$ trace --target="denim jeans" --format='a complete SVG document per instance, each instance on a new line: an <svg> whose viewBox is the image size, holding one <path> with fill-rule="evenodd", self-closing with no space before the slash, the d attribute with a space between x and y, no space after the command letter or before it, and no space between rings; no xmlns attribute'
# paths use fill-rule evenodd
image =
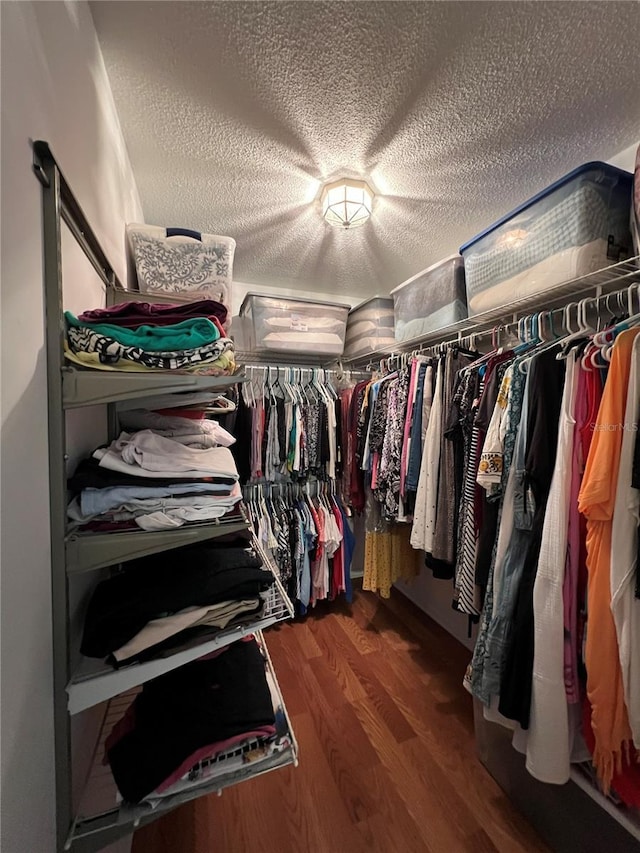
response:
<svg viewBox="0 0 640 853"><path fill-rule="evenodd" d="M499 695L501 679L518 591L532 534L532 525L535 509L532 494L527 485L524 468L527 443L528 393L525 386L521 417L516 438L511 474L514 478L513 505L513 523L507 547L500 565L496 564L497 597L494 601L492 620L487 631L483 680L483 692L487 695Z"/></svg>

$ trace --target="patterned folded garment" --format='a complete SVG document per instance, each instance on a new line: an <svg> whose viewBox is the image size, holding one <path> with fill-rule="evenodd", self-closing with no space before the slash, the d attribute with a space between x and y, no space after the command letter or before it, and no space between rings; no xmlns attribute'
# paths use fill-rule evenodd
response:
<svg viewBox="0 0 640 853"><path fill-rule="evenodd" d="M148 324L159 326L171 325L190 318L205 317L213 321L215 317L220 323L225 323L227 319L227 308L220 302L208 298L187 303L173 304L160 304L144 302L125 302L106 308L99 308L86 311L77 318L84 323L109 323L128 328L136 328L141 325Z"/></svg>
<svg viewBox="0 0 640 853"><path fill-rule="evenodd" d="M102 363L98 352L72 352L65 340L65 350L64 354L66 359L85 368L116 372L143 373L166 372L165 368L151 367L141 363L130 361L124 358L120 359L108 364ZM223 376L232 374L235 369L235 354L232 348L213 361L171 370L173 373L187 375Z"/></svg>
<svg viewBox="0 0 640 853"><path fill-rule="evenodd" d="M108 336L100 334L85 326L76 327L70 326L67 330L67 337L70 348L73 352L97 353L102 364L112 364L123 359L151 368L174 369L190 367L213 361L233 347L233 342L227 338L221 338L205 346L182 350L149 352L138 347L125 345Z"/></svg>

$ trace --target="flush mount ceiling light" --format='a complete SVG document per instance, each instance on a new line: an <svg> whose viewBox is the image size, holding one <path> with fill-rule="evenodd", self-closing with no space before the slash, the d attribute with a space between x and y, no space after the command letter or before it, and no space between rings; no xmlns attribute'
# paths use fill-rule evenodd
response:
<svg viewBox="0 0 640 853"><path fill-rule="evenodd" d="M373 192L365 181L343 178L327 184L323 188L321 196L322 209L324 218L330 225L350 229L363 225L371 215Z"/></svg>

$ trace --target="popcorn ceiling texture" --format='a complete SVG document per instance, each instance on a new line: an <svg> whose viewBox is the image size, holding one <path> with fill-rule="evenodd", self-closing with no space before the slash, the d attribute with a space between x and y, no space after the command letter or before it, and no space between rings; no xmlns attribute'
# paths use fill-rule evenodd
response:
<svg viewBox="0 0 640 853"><path fill-rule="evenodd" d="M148 223L187 226L237 239L234 277L245 282L364 297L386 293L408 277L458 249L461 243L571 168L592 159L608 159L638 139L640 124L640 7L637 3L541 2L95 2L91 7ZM321 183L344 174L369 177L378 194L370 223L349 233L323 223L318 198Z"/></svg>

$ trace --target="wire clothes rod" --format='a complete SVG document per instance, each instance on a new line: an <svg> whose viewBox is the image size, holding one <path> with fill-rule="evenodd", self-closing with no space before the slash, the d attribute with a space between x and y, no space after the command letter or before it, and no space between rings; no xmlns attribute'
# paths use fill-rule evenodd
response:
<svg viewBox="0 0 640 853"><path fill-rule="evenodd" d="M436 346L459 345L491 336L514 327L527 318L533 318L544 312L553 312L554 317L568 305L579 305L586 300L598 300L598 304L611 299L618 293L627 293L628 287L640 282L640 256L635 256L605 268L566 282L558 286L525 297L432 331L422 336L406 341L399 342L368 354L343 359L346 367L371 364L382 359L423 352Z"/></svg>
<svg viewBox="0 0 640 853"><path fill-rule="evenodd" d="M255 405L256 400L266 393L273 393L277 387L280 393L302 404L308 400L307 391L314 389L313 393L323 395L327 388L329 394L335 398L338 392L333 383L339 388L345 383L355 382L357 378L369 377L369 373L354 369L344 368L341 363L334 368L328 368L255 364L243 364L245 380L242 391L245 401L249 405Z"/></svg>
<svg viewBox="0 0 640 853"><path fill-rule="evenodd" d="M276 481L260 480L248 483L242 487L244 502L250 502L262 498L280 497L297 499L306 496L337 495L336 481L328 478L324 479L311 478L304 481Z"/></svg>
<svg viewBox="0 0 640 853"><path fill-rule="evenodd" d="M364 375L365 371L349 366L343 366L341 361L335 362L333 366L308 366L274 363L251 363L243 360L242 366L246 371L250 371L259 377L262 373L265 377L282 378L287 377L295 380L304 382L310 379L326 377L338 380L344 378L348 379L354 376Z"/></svg>
<svg viewBox="0 0 640 853"><path fill-rule="evenodd" d="M572 323L576 322L577 330L585 322L588 312L596 314L597 331L601 328L606 316L610 319L626 314L634 314L634 292L640 301L640 269L634 266L631 274L628 269L629 264L640 261L640 257L622 263L623 271L616 283L624 285L618 289L607 288L602 293L598 287L593 295L573 294L577 298L572 300L568 296L561 305L520 315L514 313L512 321L484 327L475 327L470 319L467 329L460 329L453 338L451 328L443 328L439 340L432 334L426 342L417 341L401 344L384 352L369 354L366 370L383 369L416 355L443 353L448 347L462 346L474 349L479 341L490 337L493 348L500 346L504 338L516 337L522 341L530 340L539 334L555 336L559 329L563 328L569 333L576 330L572 328ZM509 311L505 308L504 317L509 316Z"/></svg>

